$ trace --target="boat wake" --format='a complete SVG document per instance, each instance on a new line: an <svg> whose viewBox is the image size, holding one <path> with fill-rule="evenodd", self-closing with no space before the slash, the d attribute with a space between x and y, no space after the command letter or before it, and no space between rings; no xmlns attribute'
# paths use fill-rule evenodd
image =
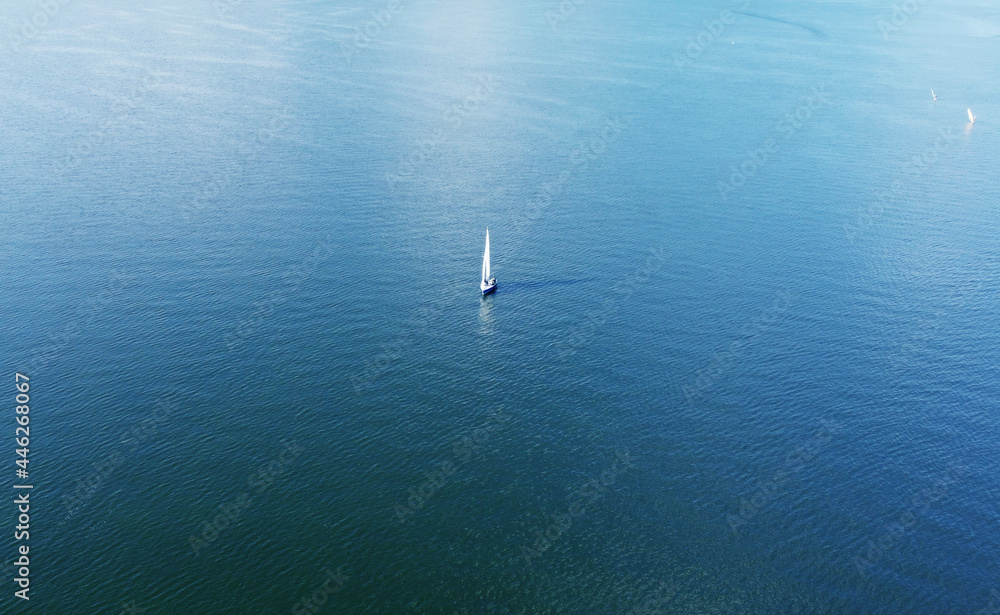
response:
<svg viewBox="0 0 1000 615"><path fill-rule="evenodd" d="M515 292L524 292L577 284L594 281L597 278L588 278L586 279L571 279L543 281L513 281L504 283L504 294Z"/></svg>

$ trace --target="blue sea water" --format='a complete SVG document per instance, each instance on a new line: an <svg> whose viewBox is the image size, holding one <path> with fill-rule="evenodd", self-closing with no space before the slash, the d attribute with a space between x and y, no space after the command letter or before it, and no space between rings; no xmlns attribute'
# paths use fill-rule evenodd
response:
<svg viewBox="0 0 1000 615"><path fill-rule="evenodd" d="M0 602L3 613L421 613L453 615L639 613L976 613L999 603L1000 313L997 306L1000 8L988 1L922 2L743 0L735 2L401 2L55 0L6 8L0 19L4 317L0 341L13 432L14 371L31 377L31 602L15 600L10 580ZM477 278L487 225L499 290L482 299ZM13 574L15 509L6 507L2 560Z"/></svg>

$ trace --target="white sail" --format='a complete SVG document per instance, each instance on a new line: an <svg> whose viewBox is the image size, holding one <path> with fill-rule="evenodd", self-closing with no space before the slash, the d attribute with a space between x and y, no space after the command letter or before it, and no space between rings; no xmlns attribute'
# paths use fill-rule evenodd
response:
<svg viewBox="0 0 1000 615"><path fill-rule="evenodd" d="M936 95L933 90L934 89L931 89L932 98L936 101L937 99Z"/></svg>
<svg viewBox="0 0 1000 615"><path fill-rule="evenodd" d="M485 250L483 259L482 274L482 281L487 282L490 277L490 254L489 233L487 228Z"/></svg>
<svg viewBox="0 0 1000 615"><path fill-rule="evenodd" d="M495 278L491 277L490 251L489 232L487 227L485 249L483 258L482 273L482 277L480 289L484 295L491 293L496 289L497 285Z"/></svg>
<svg viewBox="0 0 1000 615"><path fill-rule="evenodd" d="M969 118L971 123L975 123L976 118L971 111L971 109L967 109L968 115Z"/></svg>

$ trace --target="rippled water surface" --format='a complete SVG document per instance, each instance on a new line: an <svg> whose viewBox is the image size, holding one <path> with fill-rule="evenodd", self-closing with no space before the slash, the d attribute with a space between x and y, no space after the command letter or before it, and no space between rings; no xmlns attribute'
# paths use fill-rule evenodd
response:
<svg viewBox="0 0 1000 615"><path fill-rule="evenodd" d="M997 307L1000 11L992 1L923 2L910 14L894 16L891 2L746 0L735 2L320 2L295 0L56 3L9 8L0 19L0 145L4 292L3 370L30 374L32 390L32 601L3 607L48 614L111 613L303 613L312 595L316 613L442 614L745 613L973 613L988 607L1000 585L999 488L1000 311ZM477 279L487 225L499 290L482 299ZM15 544L5 529L3 561L13 560Z"/></svg>

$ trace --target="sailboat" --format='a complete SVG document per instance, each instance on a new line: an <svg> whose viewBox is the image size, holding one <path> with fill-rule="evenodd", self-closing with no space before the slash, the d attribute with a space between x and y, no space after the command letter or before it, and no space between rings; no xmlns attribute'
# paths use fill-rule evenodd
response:
<svg viewBox="0 0 1000 615"><path fill-rule="evenodd" d="M937 101L937 97L932 88L931 91L932 97L934 101Z"/></svg>
<svg viewBox="0 0 1000 615"><path fill-rule="evenodd" d="M491 276L490 265L490 251L489 232L487 227L485 250L483 259L481 283L480 287L483 295L489 294L495 290L497 285L496 278Z"/></svg>
<svg viewBox="0 0 1000 615"><path fill-rule="evenodd" d="M970 122L974 124L976 120L976 116L974 116L970 109L967 109L968 115Z"/></svg>

